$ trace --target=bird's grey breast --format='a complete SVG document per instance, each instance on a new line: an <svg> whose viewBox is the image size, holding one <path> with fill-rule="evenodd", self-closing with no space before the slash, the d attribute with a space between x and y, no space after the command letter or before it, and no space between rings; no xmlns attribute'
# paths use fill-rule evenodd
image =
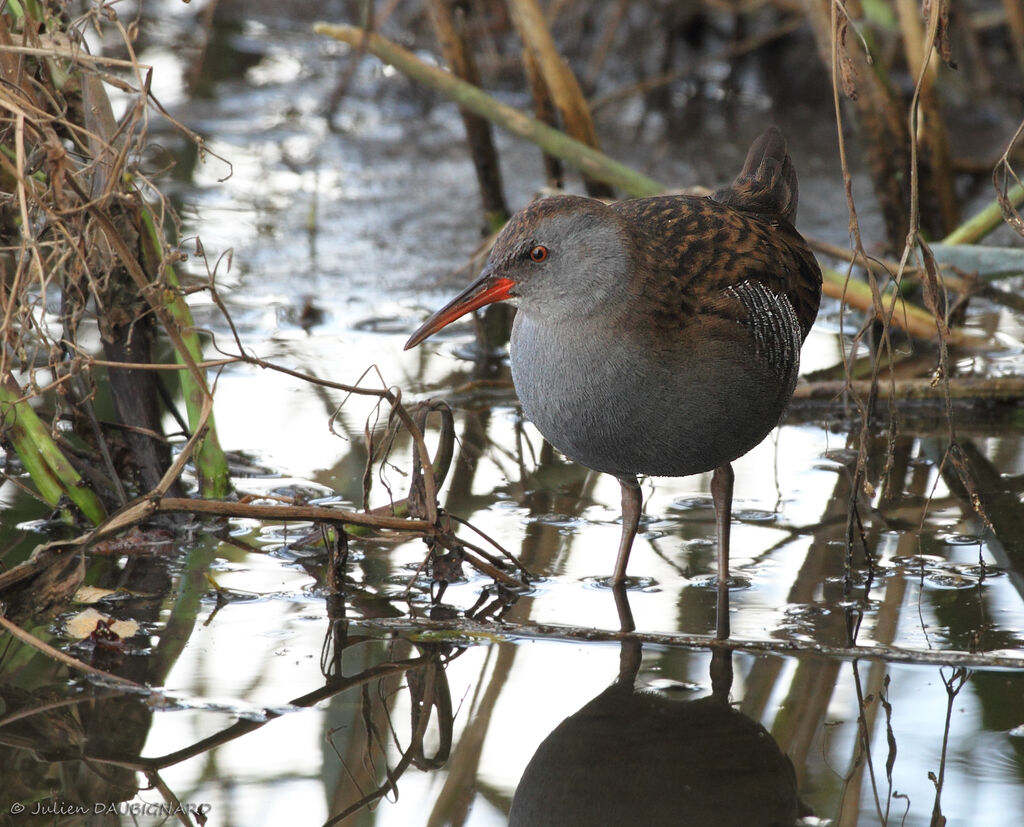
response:
<svg viewBox="0 0 1024 827"><path fill-rule="evenodd" d="M643 370L622 343L585 318L574 322L545 320L538 323L520 308L515 319L511 341L511 357L513 380L526 417L536 425L546 439L568 457L592 468L618 474L631 473L626 467L628 451L618 458L616 448L628 434L628 423L635 418L636 398L643 390Z"/></svg>
<svg viewBox="0 0 1024 827"><path fill-rule="evenodd" d="M735 430L723 431L720 422L736 406L735 384L749 385L748 378L733 379L725 374L729 366L712 351L704 361L691 358L673 358L644 347L643 342L601 324L582 319L570 324L537 323L520 310L513 327L511 354L513 379L526 416L555 447L571 459L596 470L618 475L680 476L707 471L751 448L775 423L760 431L753 440Z"/></svg>
<svg viewBox="0 0 1024 827"><path fill-rule="evenodd" d="M798 372L801 332L794 308L786 298L751 280L727 288L746 311L733 317L749 331L747 335L699 335L682 327L666 337L665 331L635 323L624 328L606 316L538 320L522 306L512 327L511 354L513 379L525 414L548 440L566 456L593 469L619 475L682 476L711 470L749 451L777 424L790 398Z"/></svg>

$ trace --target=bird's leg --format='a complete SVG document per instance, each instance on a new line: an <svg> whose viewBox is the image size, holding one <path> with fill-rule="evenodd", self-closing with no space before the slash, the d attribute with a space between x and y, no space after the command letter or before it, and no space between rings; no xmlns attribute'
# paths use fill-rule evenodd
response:
<svg viewBox="0 0 1024 827"><path fill-rule="evenodd" d="M729 463L725 463L714 470L711 483L711 491L716 515L718 576L717 580L718 594L716 617L716 637L721 640L729 637L728 594L729 564L729 550L734 473Z"/></svg>
<svg viewBox="0 0 1024 827"><path fill-rule="evenodd" d="M612 581L613 585L624 583L626 576L626 569L633 541L637 532L642 506L642 492L636 477L619 477L621 492L622 530Z"/></svg>
<svg viewBox="0 0 1024 827"><path fill-rule="evenodd" d="M613 582L611 587L620 623L620 632L625 633L633 632L636 628L629 602L628 594L625 583L621 582Z"/></svg>
<svg viewBox="0 0 1024 827"><path fill-rule="evenodd" d="M615 683L633 689L642 663L642 644L639 640L626 638L622 640L620 644L619 672Z"/></svg>
<svg viewBox="0 0 1024 827"><path fill-rule="evenodd" d="M728 703L734 675L733 670L732 651L724 648L714 648L711 653L710 674L712 689L712 697L717 698L720 702ZM720 605L719 611L723 611ZM622 658L620 654L620 664Z"/></svg>

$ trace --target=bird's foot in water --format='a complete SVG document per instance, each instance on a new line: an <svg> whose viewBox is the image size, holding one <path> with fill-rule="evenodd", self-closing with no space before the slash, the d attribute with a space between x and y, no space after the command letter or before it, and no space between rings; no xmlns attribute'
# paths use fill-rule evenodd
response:
<svg viewBox="0 0 1024 827"><path fill-rule="evenodd" d="M688 584L692 587L713 591L717 590L719 583L719 579L718 575L712 573L691 578ZM743 590L751 587L752 583L751 579L742 575L731 573L726 579L726 584L729 590Z"/></svg>
<svg viewBox="0 0 1024 827"><path fill-rule="evenodd" d="M657 580L649 577L640 577L628 576L620 583L616 583L611 575L605 576L589 576L582 580L589 587L603 589L623 589L631 591L660 591L661 587Z"/></svg>

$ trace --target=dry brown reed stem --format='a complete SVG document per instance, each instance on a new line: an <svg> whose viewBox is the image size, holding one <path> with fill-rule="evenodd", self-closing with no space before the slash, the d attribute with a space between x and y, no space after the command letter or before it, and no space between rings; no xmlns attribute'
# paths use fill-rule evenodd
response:
<svg viewBox="0 0 1024 827"><path fill-rule="evenodd" d="M380 514L369 511L358 511L324 506L243 504L238 502L164 497L141 500L128 518L137 522L156 513L172 513L176 512L213 515L223 517L280 520L308 520L332 523L358 525L379 529L409 532L431 533L435 528L434 524L426 520Z"/></svg>
<svg viewBox="0 0 1024 827"><path fill-rule="evenodd" d="M999 377L966 377L950 377L946 382L937 381L933 378L895 379L891 385L889 398L898 402L944 402L948 399L956 400L1013 402L1024 398L1024 377L1009 376ZM871 380L814 381L799 384L793 394L793 401L833 401L842 399L847 392L866 399L871 389Z"/></svg>
<svg viewBox="0 0 1024 827"><path fill-rule="evenodd" d="M995 167L992 176L1003 221L1010 225L1018 234L1024 237L1024 219L1017 208L1024 200L1024 184L1013 168L1010 158L1011 153L1014 147L1024 134L1024 122L1022 120Z"/></svg>
<svg viewBox="0 0 1024 827"><path fill-rule="evenodd" d="M486 225L490 232L497 230L507 221L510 213L504 196L500 167L493 141L490 122L465 107L459 107L470 153L475 169ZM454 75L474 85L480 86L479 74L473 55L465 36L466 15L470 7L456 7L448 0L428 0L427 8L445 61Z"/></svg>
<svg viewBox="0 0 1024 827"><path fill-rule="evenodd" d="M1024 73L1024 5L1018 0L1003 0L1003 5L1010 34L1010 38L1019 69Z"/></svg>
<svg viewBox="0 0 1024 827"><path fill-rule="evenodd" d="M351 26L315 23L314 31L368 51L419 82L444 94L457 103L462 104L508 130L563 158L587 176L601 179L635 197L657 194L663 191L663 187L648 176L639 173L561 132L528 116L516 109L499 102L483 91L454 77L450 73L425 63L406 49L376 34Z"/></svg>
<svg viewBox="0 0 1024 827"><path fill-rule="evenodd" d="M557 108L562 115L566 132L587 145L599 148L597 132L576 77L560 54L542 10L537 0L509 0L509 9L514 23L523 41L524 48L534 54Z"/></svg>
<svg viewBox="0 0 1024 827"><path fill-rule="evenodd" d="M861 145L870 171L879 205L885 222L889 245L893 249L901 249L906 233L907 221L907 195L903 185L909 164L908 142L904 115L891 93L879 77L866 51L857 40L846 5L840 0L807 0L806 9L823 64L833 71L838 118L838 93L853 97L862 133Z"/></svg>
<svg viewBox="0 0 1024 827"><path fill-rule="evenodd" d="M532 55L555 104L561 115L565 132L577 140L595 149L600 149L597 133L587 104L574 73L559 53L546 19L537 0L509 0L509 9L514 23L523 41L525 49ZM593 197L610 197L614 194L605 183L585 177L587 193Z"/></svg>
<svg viewBox="0 0 1024 827"><path fill-rule="evenodd" d="M532 99L534 115L537 120L553 128L558 128L558 114L542 72L536 55L532 50L523 49L522 60ZM543 163L545 171L545 184L549 189L561 190L565 183L563 162L559 157L545 151L543 155Z"/></svg>
<svg viewBox="0 0 1024 827"><path fill-rule="evenodd" d="M931 3L930 26L927 33L921 21L921 6L917 0L896 0L896 10L902 33L904 52L911 76L918 79L916 92L917 105L912 104L916 129L910 134L918 153L917 165L927 171L918 185L918 196L924 199L926 212L941 217L941 224L933 219L926 227L932 237L942 237L959 224L959 204L955 191L948 137L936 89L937 69L940 59L935 46L940 15L936 8L941 4L940 0Z"/></svg>

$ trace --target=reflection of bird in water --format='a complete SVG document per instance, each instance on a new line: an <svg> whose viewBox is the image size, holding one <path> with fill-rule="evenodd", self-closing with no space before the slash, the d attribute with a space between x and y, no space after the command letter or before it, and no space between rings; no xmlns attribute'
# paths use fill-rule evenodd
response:
<svg viewBox="0 0 1024 827"><path fill-rule="evenodd" d="M714 694L695 701L673 700L658 692L636 690L634 679L640 663L639 644L627 642L622 644L625 664L618 681L562 723L542 743L526 769L514 796L509 819L510 827L573 827L691 825L702 827L778 827L795 824L802 813L793 766L763 726L734 709L728 702L728 682L731 676L730 652L715 651L711 668L726 672L725 684L713 674Z"/></svg>
<svg viewBox="0 0 1024 827"><path fill-rule="evenodd" d="M501 233L479 278L430 318L409 339L405 348L414 346L464 314L499 300L514 299L519 303L510 345L513 380L524 410L548 441L574 461L619 478L622 492L623 528L612 582L622 584L642 505L637 475L684 476L713 470L712 493L718 519L720 581L728 577L728 536L733 480L730 462L756 446L777 425L796 385L801 344L818 312L822 275L806 242L794 228L798 181L781 132L771 127L754 142L736 182L711 198L668 196L627 200L608 205L596 200L562 195L537 201L516 214Z"/></svg>

